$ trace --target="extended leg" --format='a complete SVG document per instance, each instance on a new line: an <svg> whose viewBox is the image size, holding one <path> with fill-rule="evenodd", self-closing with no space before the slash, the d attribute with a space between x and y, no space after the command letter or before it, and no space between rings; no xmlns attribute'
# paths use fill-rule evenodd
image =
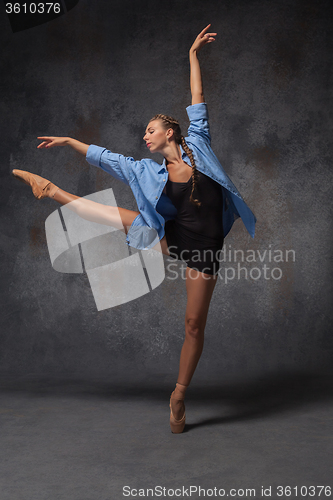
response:
<svg viewBox="0 0 333 500"><path fill-rule="evenodd" d="M187 304L185 318L185 340L181 352L178 379L178 383L184 387L189 385L201 355L203 349L204 339L204 332L210 303L214 288L216 284L217 276L210 275L199 272L187 267L186 274ZM181 399L178 401L172 400L172 411L176 419L180 419L184 412L184 405ZM175 396L183 396L185 391L180 391L176 388Z"/></svg>
<svg viewBox="0 0 333 500"><path fill-rule="evenodd" d="M84 219L101 224L112 226L127 233L128 229L139 212L111 206L100 204L93 201L82 198L62 190L46 179L35 174L29 172L13 169L12 174L18 179L31 187L34 195L38 199L49 198L53 199L63 205L67 204L70 209Z"/></svg>
<svg viewBox="0 0 333 500"><path fill-rule="evenodd" d="M53 199L63 205L66 205L81 217L87 220L98 223L112 226L127 233L129 228L139 212L119 207L114 207L97 203L93 201L78 197L59 188L46 179L32 173L15 169L12 173L18 179L31 187L34 195L38 199L49 198ZM165 237L163 237L159 243L153 248L169 256L169 253Z"/></svg>
<svg viewBox="0 0 333 500"><path fill-rule="evenodd" d="M101 224L113 226L120 230L124 231L127 234L128 229L139 212L122 208L105 205L83 198L77 196L62 190L63 189L58 189L52 198L56 201L63 205L68 204L68 208L69 208L83 218L87 220Z"/></svg>
<svg viewBox="0 0 333 500"><path fill-rule="evenodd" d="M69 208L74 211L81 217L87 220L115 227L123 231L127 234L129 228L135 218L141 212L125 209L126 208L108 206L91 201L71 194L60 189L59 188L51 198L63 205L70 203ZM170 255L165 236L153 248L168 256Z"/></svg>

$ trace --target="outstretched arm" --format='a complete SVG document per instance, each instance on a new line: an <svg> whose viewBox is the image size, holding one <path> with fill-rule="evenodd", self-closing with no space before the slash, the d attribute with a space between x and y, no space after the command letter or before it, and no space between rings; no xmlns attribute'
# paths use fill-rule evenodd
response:
<svg viewBox="0 0 333 500"><path fill-rule="evenodd" d="M204 102L204 98L201 73L199 61L197 55L201 48L206 44L215 41L215 37L218 33L207 33L207 31L211 25L210 23L197 37L194 42L190 49L189 53L190 65L190 84L192 99L192 105Z"/></svg>
<svg viewBox="0 0 333 500"><path fill-rule="evenodd" d="M64 146L69 145L75 150L82 154L86 155L89 146L86 144L74 139L67 137L60 137L46 136L41 137L37 138L44 141L36 147L39 149L48 148L56 146Z"/></svg>

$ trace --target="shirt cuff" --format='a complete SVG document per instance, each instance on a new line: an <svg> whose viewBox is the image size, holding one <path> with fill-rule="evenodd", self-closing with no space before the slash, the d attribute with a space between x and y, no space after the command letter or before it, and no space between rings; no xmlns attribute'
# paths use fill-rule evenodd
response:
<svg viewBox="0 0 333 500"><path fill-rule="evenodd" d="M87 150L86 159L90 164L95 166L100 167L100 159L102 154L105 150L106 148L101 147L94 145L90 145Z"/></svg>
<svg viewBox="0 0 333 500"><path fill-rule="evenodd" d="M188 116L190 121L194 121L200 119L204 119L208 120L208 113L207 104L205 103L198 103L188 106L186 109Z"/></svg>

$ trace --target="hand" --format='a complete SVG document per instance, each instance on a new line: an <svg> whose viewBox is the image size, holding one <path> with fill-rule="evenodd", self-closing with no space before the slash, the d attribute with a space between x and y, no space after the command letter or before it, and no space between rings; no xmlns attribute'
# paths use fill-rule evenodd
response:
<svg viewBox="0 0 333 500"><path fill-rule="evenodd" d="M69 138L67 137L58 137L48 136L44 136L42 137L38 137L39 140L43 140L43 142L37 146L38 149L54 147L55 146L64 146L68 144Z"/></svg>
<svg viewBox="0 0 333 500"><path fill-rule="evenodd" d="M215 41L214 37L218 34L216 33L207 33L207 31L211 25L212 24L208 24L197 37L191 47L190 52L192 51L199 52L200 49L206 44Z"/></svg>

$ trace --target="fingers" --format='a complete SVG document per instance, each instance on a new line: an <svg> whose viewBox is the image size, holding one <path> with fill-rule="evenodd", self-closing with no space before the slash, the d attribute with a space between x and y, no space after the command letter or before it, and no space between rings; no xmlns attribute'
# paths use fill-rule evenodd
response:
<svg viewBox="0 0 333 500"><path fill-rule="evenodd" d="M207 34L206 37L206 41L207 43L211 43L211 42L215 41L214 34Z"/></svg>
<svg viewBox="0 0 333 500"><path fill-rule="evenodd" d="M200 36L203 36L211 25L212 24L208 24L202 31L200 34Z"/></svg>
<svg viewBox="0 0 333 500"><path fill-rule="evenodd" d="M39 149L43 149L41 148L49 147L49 146L51 143L51 141L45 141L43 142L36 147Z"/></svg>
<svg viewBox="0 0 333 500"><path fill-rule="evenodd" d="M206 33L209 28L211 25L212 24L208 24L202 31L199 35L200 38L203 38L205 36L210 38L215 36L218 34L216 33Z"/></svg>
<svg viewBox="0 0 333 500"><path fill-rule="evenodd" d="M40 149L48 147L52 147L54 141L53 139L55 138L48 137L42 136L44 137L38 137L39 140L43 140L43 142L37 146L37 149Z"/></svg>
<svg viewBox="0 0 333 500"><path fill-rule="evenodd" d="M218 34L216 33L207 33L203 36L207 38L212 38L216 36Z"/></svg>

